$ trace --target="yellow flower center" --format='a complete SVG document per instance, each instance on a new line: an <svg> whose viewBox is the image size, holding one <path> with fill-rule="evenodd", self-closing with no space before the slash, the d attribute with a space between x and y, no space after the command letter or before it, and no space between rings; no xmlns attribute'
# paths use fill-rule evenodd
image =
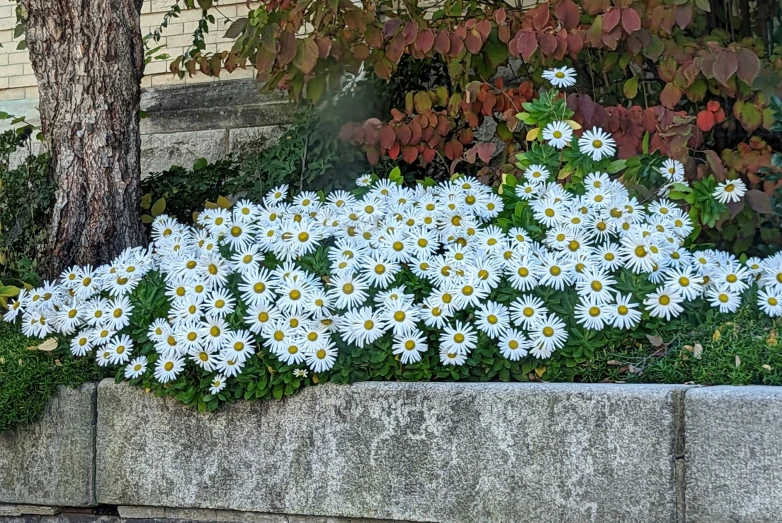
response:
<svg viewBox="0 0 782 523"><path fill-rule="evenodd" d="M542 332L545 337L551 337L553 336L555 332L553 328L549 326L547 326L543 328Z"/></svg>
<svg viewBox="0 0 782 523"><path fill-rule="evenodd" d="M400 322L404 321L406 317L406 314L402 311L397 311L394 315L394 319L395 321Z"/></svg>
<svg viewBox="0 0 782 523"><path fill-rule="evenodd" d="M658 300L660 304L665 306L669 305L671 301L669 296L665 295L661 295Z"/></svg>
<svg viewBox="0 0 782 523"><path fill-rule="evenodd" d="M603 146L603 144L601 140L597 139L594 139L592 143L593 148L598 149L602 148Z"/></svg>
<svg viewBox="0 0 782 523"><path fill-rule="evenodd" d="M465 340L465 336L461 333L456 333L453 338L455 342L460 344L464 342Z"/></svg>
<svg viewBox="0 0 782 523"><path fill-rule="evenodd" d="M174 367L174 363L170 361L169 361L165 363L164 367L166 371L171 371Z"/></svg>
<svg viewBox="0 0 782 523"><path fill-rule="evenodd" d="M623 305L619 305L619 306L617 309L618 314L622 315L623 316L628 314L629 310L627 306Z"/></svg>
<svg viewBox="0 0 782 523"><path fill-rule="evenodd" d="M488 323L494 325L498 323L498 319L496 315L490 314L487 318Z"/></svg>
<svg viewBox="0 0 782 523"><path fill-rule="evenodd" d="M364 326L365 330L372 330L374 327L374 322L371 320L367 320L364 322Z"/></svg>
<svg viewBox="0 0 782 523"><path fill-rule="evenodd" d="M595 317L599 316L600 314L600 310L598 307L594 306L590 308L589 311L590 316Z"/></svg>
<svg viewBox="0 0 782 523"><path fill-rule="evenodd" d="M296 301L294 300L299 300L301 297L301 292L295 289L291 291L290 290L289 297L290 299Z"/></svg>

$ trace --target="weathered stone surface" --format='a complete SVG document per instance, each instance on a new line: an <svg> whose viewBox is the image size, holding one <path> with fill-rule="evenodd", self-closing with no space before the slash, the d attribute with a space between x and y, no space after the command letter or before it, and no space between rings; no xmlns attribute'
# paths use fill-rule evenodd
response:
<svg viewBox="0 0 782 523"><path fill-rule="evenodd" d="M149 116L141 121L141 134L151 134L214 129L237 128L290 123L293 118L294 106L288 102L287 95L278 91L268 94L260 94L261 85L253 80L231 80L205 84L195 84L147 89L142 94L141 107Z"/></svg>
<svg viewBox="0 0 782 523"><path fill-rule="evenodd" d="M198 158L204 158L211 162L217 161L225 156L227 152L227 130L223 129L215 130L183 132L149 135L142 136L141 153L141 172L143 176L153 172L159 172L169 169L173 165L190 168Z"/></svg>
<svg viewBox="0 0 782 523"><path fill-rule="evenodd" d="M714 387L687 390L685 403L686 465L686 509L688 522L750 522L754 523L779 521L782 511L782 387Z"/></svg>
<svg viewBox="0 0 782 523"><path fill-rule="evenodd" d="M85 384L80 389L60 388L58 394L50 402L40 420L32 424L18 427L7 432L0 433L0 503L63 506L89 506L95 504L94 491L94 451L96 384Z"/></svg>
<svg viewBox="0 0 782 523"><path fill-rule="evenodd" d="M214 413L198 414L170 399L161 399L107 379L99 385L96 491L98 503L242 510L272 513L452 522L503 521L676 521L674 409L683 388L666 386L422 383L363 383L350 386L314 386L280 402L241 403Z"/></svg>
<svg viewBox="0 0 782 523"><path fill-rule="evenodd" d="M11 516L34 515L54 515L58 514L60 510L59 507L36 505L0 504L0 516L10 517Z"/></svg>
<svg viewBox="0 0 782 523"><path fill-rule="evenodd" d="M286 132L288 126L284 125L270 125L267 126L232 129L229 130L229 152L237 155L241 157L248 154L257 153L263 149L271 146L277 143L282 135Z"/></svg>

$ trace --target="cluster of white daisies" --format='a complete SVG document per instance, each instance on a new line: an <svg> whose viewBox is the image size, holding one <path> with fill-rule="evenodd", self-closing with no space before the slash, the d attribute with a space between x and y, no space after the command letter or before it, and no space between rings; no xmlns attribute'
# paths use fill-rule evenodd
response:
<svg viewBox="0 0 782 523"><path fill-rule="evenodd" d="M580 299L573 316L585 329L632 329L640 322L643 308L653 317L669 319L681 314L684 303L701 297L725 313L738 309L743 291L758 281L758 305L768 316L782 316L782 255L740 263L733 255L712 250L690 253L679 245L693 228L686 214L663 198L645 208L618 182L599 172L586 176L587 194L577 196L553 182L544 166L530 166L515 193L529 202L535 218L546 230L543 242L532 241L527 231L517 226L505 232L492 222L503 209L503 199L475 179L463 177L431 187L406 188L384 180L359 179L359 184L369 184L363 197L339 190L321 201L315 193L303 192L287 203L288 187L276 187L259 205L243 200L232 209L204 210L193 228L164 216L155 219L151 247L130 249L103 267L75 267L63 273L59 281L23 293L4 316L8 322L21 315L24 334L41 337L56 332L73 336L70 350L79 357L94 351L99 365L125 365L128 379L146 373L148 362L144 356L133 357L134 342L124 331L134 310L128 296L149 271L159 271L164 278L171 311L150 326L148 335L159 353L154 366L154 378L164 383L176 378L188 363L214 374L213 393L223 389L226 379L240 374L247 358L259 350L268 350L306 376L305 366L318 373L332 368L338 354L336 339L364 349L389 332L393 338L393 352L405 364L416 363L429 348L426 327L439 333L439 357L442 365L462 365L478 342L479 332L495 341L500 355L514 361L529 354L544 359L567 343L567 326L533 291L541 286L561 291L574 286ZM618 269L646 276L660 287L641 303L616 291ZM302 269L297 259L327 245L330 271L325 278ZM396 281L403 270L431 283L432 293L419 301ZM505 282L519 294L509 307L491 300L490 293ZM232 329L225 319L243 302L244 329ZM262 263L269 252L280 262L269 271ZM239 275L238 293L227 284L232 273ZM674 171L681 167L671 160L664 169Z"/></svg>
<svg viewBox="0 0 782 523"><path fill-rule="evenodd" d="M154 221L151 247L129 249L107 266L75 267L62 273L59 281L22 293L3 317L11 322L21 315L23 333L41 338L55 332L71 336L71 352L78 357L93 352L99 365L124 365L128 380L144 375L150 363L144 355L134 356L134 341L126 333L134 309L128 296L151 270L164 277L170 311L150 324L148 335L155 347L154 377L163 384L177 378L189 364L213 376L211 393L222 391L228 378L240 375L247 359L259 350L270 351L299 375L330 370L337 359L338 343L365 349L390 333L393 352L403 364L416 364L429 349L429 338L436 337L442 365L463 365L482 336L492 340L503 357L515 361L528 355L545 359L568 342L566 322L549 310L535 289L561 291L574 287L579 298L572 319L585 329L633 329L644 314L668 320L682 314L684 303L701 298L724 313L738 309L743 291L757 283L757 306L770 317L782 316L782 254L741 263L735 256L712 249L691 253L680 245L694 229L686 213L664 198L643 206L617 181L598 171L585 177L586 194L576 195L557 184L545 166L531 165L515 189L518 198L529 202L534 218L546 233L539 243L521 226L504 231L495 223L504 206L502 198L474 178L462 177L433 186L404 187L368 176L357 179L361 191L330 193L324 202L313 192L303 192L290 199L285 185L272 190L260 204L240 200L232 210L205 210L192 228L163 215ZM582 133L578 150L597 161L615 154L615 141L598 128ZM622 269L645 277L659 287L640 303L617 290L617 273ZM559 120L543 128L542 139L558 150L571 144L572 126ZM326 247L331 268L325 277L302 269L300 258ZM666 181L660 195L685 179L682 164L668 159L659 171ZM428 282L432 292L418 300L398 278L404 271ZM721 183L714 195L725 203L740 198L746 187L735 181ZM573 85L575 71L563 67L544 74L557 88ZM517 296L508 307L490 298L500 285L514 289ZM232 328L226 318L241 309L243 328ZM270 253L278 263L270 271L264 263Z"/></svg>

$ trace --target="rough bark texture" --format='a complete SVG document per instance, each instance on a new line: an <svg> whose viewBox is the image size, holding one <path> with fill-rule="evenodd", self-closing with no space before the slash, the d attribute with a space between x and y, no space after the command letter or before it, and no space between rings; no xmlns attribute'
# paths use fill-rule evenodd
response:
<svg viewBox="0 0 782 523"><path fill-rule="evenodd" d="M139 126L140 82L144 64L144 54L140 23L141 0L21 0L26 13L26 36L32 64L39 84L42 131L53 157L54 174L58 182L57 200L52 213L50 266L44 271L53 276L69 264L106 263L126 247L144 243L144 234L138 215L140 192L140 139Z"/></svg>

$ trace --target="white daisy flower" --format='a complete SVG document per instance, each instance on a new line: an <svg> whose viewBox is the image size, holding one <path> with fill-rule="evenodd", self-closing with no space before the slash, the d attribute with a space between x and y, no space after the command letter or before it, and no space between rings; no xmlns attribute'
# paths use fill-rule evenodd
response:
<svg viewBox="0 0 782 523"><path fill-rule="evenodd" d="M184 359L179 357L163 356L156 361L154 375L156 380L161 383L167 383L176 379L183 369L184 369L185 363Z"/></svg>
<svg viewBox="0 0 782 523"><path fill-rule="evenodd" d="M636 326L640 322L642 315L638 308L638 304L633 302L631 294L623 295L617 293L613 307L612 323L615 328L627 330L631 329Z"/></svg>
<svg viewBox="0 0 782 523"><path fill-rule="evenodd" d="M766 289L758 291L757 305L764 313L771 317L778 317L782 316L782 289L775 287L770 287Z"/></svg>
<svg viewBox="0 0 782 523"><path fill-rule="evenodd" d="M601 129L593 126L593 129L584 132L578 142L580 150L583 154L589 156L595 161L599 161L604 158L608 158L614 155L616 151L616 142L610 135Z"/></svg>
<svg viewBox="0 0 782 523"><path fill-rule="evenodd" d="M410 330L394 336L393 354L399 356L400 362L405 365L415 363L421 360L422 356L428 349L425 336L419 331L415 330Z"/></svg>
<svg viewBox="0 0 782 523"><path fill-rule="evenodd" d="M148 361L145 356L139 356L130 361L128 365L126 366L124 374L125 378L129 380L135 379L141 376L146 372L147 368Z"/></svg>
<svg viewBox="0 0 782 523"><path fill-rule="evenodd" d="M531 344L528 338L520 331L509 327L500 334L498 347L502 356L507 359L513 361L517 361L527 355Z"/></svg>
<svg viewBox="0 0 782 523"><path fill-rule="evenodd" d="M332 343L327 343L315 350L309 351L306 356L306 360L307 364L312 371L317 373L329 371L333 366L337 357L337 351L336 346Z"/></svg>
<svg viewBox="0 0 782 523"><path fill-rule="evenodd" d="M441 351L446 351L446 353L451 353L455 352L459 354L468 355L477 345L477 335L474 329L467 324L460 321L456 321L454 326L449 325L445 327L440 335L440 343Z"/></svg>
<svg viewBox="0 0 782 523"><path fill-rule="evenodd" d="M566 88L575 85L576 81L576 72L574 68L563 66L563 67L547 70L542 73L542 77L550 82L554 87L561 88Z"/></svg>
<svg viewBox="0 0 782 523"><path fill-rule="evenodd" d="M226 377L222 375L216 375L210 383L209 393L213 395L217 395L225 388L226 384Z"/></svg>
<svg viewBox="0 0 782 523"><path fill-rule="evenodd" d="M551 146L557 149L562 149L568 145L569 145L573 135L573 131L569 124L563 121L556 121L548 124L544 129L542 135L544 140Z"/></svg>
<svg viewBox="0 0 782 523"><path fill-rule="evenodd" d="M654 293L650 293L644 301L644 304L652 317L657 317L669 320L680 315L683 310L681 304L684 300L678 291L669 287L659 287Z"/></svg>
<svg viewBox="0 0 782 523"><path fill-rule="evenodd" d="M742 197L746 194L747 188L743 181L739 179L733 180L726 180L718 184L715 188L713 195L720 203L734 203L740 201Z"/></svg>
<svg viewBox="0 0 782 523"><path fill-rule="evenodd" d="M550 357L554 350L561 349L566 344L568 336L565 323L554 314L541 316L539 320L535 322L530 326L529 333L532 347L529 352L537 358L542 359Z"/></svg>
<svg viewBox="0 0 782 523"><path fill-rule="evenodd" d="M502 333L508 329L510 325L508 307L492 301L487 301L480 306L476 312L476 327L481 331L491 338L497 339Z"/></svg>

